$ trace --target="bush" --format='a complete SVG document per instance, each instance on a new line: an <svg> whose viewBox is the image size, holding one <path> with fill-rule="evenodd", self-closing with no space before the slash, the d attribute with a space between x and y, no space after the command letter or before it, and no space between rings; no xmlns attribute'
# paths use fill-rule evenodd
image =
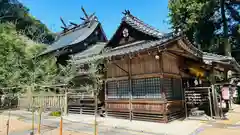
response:
<svg viewBox="0 0 240 135"><path fill-rule="evenodd" d="M61 112L59 111L53 111L55 112L51 112L50 115L50 116L54 116L59 117L61 116Z"/></svg>

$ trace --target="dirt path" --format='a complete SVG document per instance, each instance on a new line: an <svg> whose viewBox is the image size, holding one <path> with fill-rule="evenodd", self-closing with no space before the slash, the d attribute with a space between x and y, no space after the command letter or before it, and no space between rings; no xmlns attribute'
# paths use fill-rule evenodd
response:
<svg viewBox="0 0 240 135"><path fill-rule="evenodd" d="M11 116L10 118L9 129L9 133L14 132L22 131L31 129L31 124L26 123L19 120L18 119L17 117ZM7 130L7 124L6 126L8 118L7 116L0 115L0 135L6 135L7 133L6 134Z"/></svg>
<svg viewBox="0 0 240 135"><path fill-rule="evenodd" d="M31 131L32 125L29 123L25 122L21 120L17 117L15 116L11 116L10 118L9 135L28 135ZM8 116L0 115L0 135L6 135L7 133L7 128L6 124L8 119ZM51 128L46 126L42 126L41 129L42 132L41 135L59 135L59 129L57 128ZM63 135L91 135L86 133L81 133L72 131L63 131ZM37 124L35 124L35 127L37 127ZM35 132L36 134L36 131Z"/></svg>
<svg viewBox="0 0 240 135"><path fill-rule="evenodd" d="M89 134L83 133L79 133L71 131L63 131L63 135L91 135ZM59 129L55 129L50 131L49 131L42 134L43 135L59 135L60 134Z"/></svg>

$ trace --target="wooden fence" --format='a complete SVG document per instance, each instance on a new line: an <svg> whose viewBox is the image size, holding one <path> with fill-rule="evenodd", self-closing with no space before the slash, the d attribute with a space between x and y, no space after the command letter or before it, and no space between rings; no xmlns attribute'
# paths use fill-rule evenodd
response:
<svg viewBox="0 0 240 135"><path fill-rule="evenodd" d="M42 106L44 110L60 110L61 108L64 109L66 103L66 99L64 94L60 94L56 95L34 95L29 98L30 97L23 97L25 96L19 97L18 103L18 107L21 108L29 108L27 109L33 108L31 107L37 108L41 106Z"/></svg>

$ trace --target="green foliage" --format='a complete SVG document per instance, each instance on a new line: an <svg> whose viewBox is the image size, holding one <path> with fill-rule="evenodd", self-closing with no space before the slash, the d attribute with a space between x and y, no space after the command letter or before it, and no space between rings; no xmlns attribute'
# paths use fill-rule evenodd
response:
<svg viewBox="0 0 240 135"><path fill-rule="evenodd" d="M51 58L34 58L43 48L44 50L45 45L36 43L32 41L24 36L20 34L15 30L15 26L11 24L6 24L0 23L0 41L1 39L0 46L0 87L16 87L29 86L35 84L43 84L46 82L50 82L56 75L58 73L55 59Z"/></svg>
<svg viewBox="0 0 240 135"><path fill-rule="evenodd" d="M45 25L35 18L29 14L29 9L24 6L19 2L16 0L0 0L0 22L10 22L15 24L16 26L16 30L23 32L23 33L31 39L38 42L49 44L53 42L55 37L53 33L51 33Z"/></svg>
<svg viewBox="0 0 240 135"><path fill-rule="evenodd" d="M222 48L223 44L223 24L221 15L220 11L220 4L219 0L169 0L169 7L170 13L169 11L170 22L172 25L173 29L177 30L179 29L183 30L189 39L194 43L200 45L202 50L210 52L212 51L223 52ZM229 30L228 34L229 40L233 47L238 48L240 47L239 44L239 25L240 19L239 12L240 6L232 3L228 0L224 0L225 8L225 12L227 19Z"/></svg>
<svg viewBox="0 0 240 135"><path fill-rule="evenodd" d="M76 63L83 66L80 66L80 68L84 69L84 74L88 77L84 78L88 80L82 81L81 87L82 90L83 89L87 90L89 92L94 93L98 95L99 91L101 91L103 88L104 73L105 71L104 61L103 57L97 55L97 56L94 57L94 59L88 62L84 63ZM81 74L83 73L79 72L77 73ZM74 60L73 61L75 64Z"/></svg>
<svg viewBox="0 0 240 135"><path fill-rule="evenodd" d="M59 111L53 111L55 112L51 112L50 115L51 116L60 117L61 116L61 112Z"/></svg>

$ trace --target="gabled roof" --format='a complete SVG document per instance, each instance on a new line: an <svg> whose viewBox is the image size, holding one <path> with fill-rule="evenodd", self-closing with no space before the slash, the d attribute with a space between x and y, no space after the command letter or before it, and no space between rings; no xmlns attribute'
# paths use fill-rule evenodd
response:
<svg viewBox="0 0 240 135"><path fill-rule="evenodd" d="M140 35L131 34L129 36L135 39L129 42L134 42L140 40L153 40L160 39L160 38L165 35L162 33L157 29L145 23L138 18L134 16L129 12L131 11L125 11L124 16L122 19L122 20L119 27L117 29L109 41L107 46L116 46L120 45L115 41L122 40L120 39L125 37L119 37L121 32L127 28L128 30L131 29L130 31L134 30L135 31ZM123 44L125 44L124 42ZM129 27L131 28L128 28Z"/></svg>
<svg viewBox="0 0 240 135"><path fill-rule="evenodd" d="M126 23L139 31L140 31L146 34L157 38L161 38L163 35L164 34L160 32L160 31L153 27L145 23L139 19L128 12L127 14L126 12L124 18L123 16L122 22L126 22Z"/></svg>
<svg viewBox="0 0 240 135"><path fill-rule="evenodd" d="M53 44L52 44L43 52L39 55L42 55L56 51L60 49L66 48L66 47L77 44L83 41L89 37L96 29L100 24L95 16L91 16L93 17L86 21L85 21L81 24L77 26L73 27L69 30L66 32L62 32Z"/></svg>
<svg viewBox="0 0 240 135"><path fill-rule="evenodd" d="M111 49L106 52L101 53L103 54L92 56L94 57L87 57L83 59L76 60L77 63L83 63L103 58L118 56L125 55L132 53L141 51L145 51L149 49L150 48L155 48L164 49L168 44L169 46L169 42L177 41L183 39L184 41L187 45L182 47L184 48L182 49L191 50L192 50L193 53L191 54L199 58L202 58L202 54L203 52L199 50L191 44L185 38L185 36L179 34L177 35L172 33L168 33L161 37L161 39L153 41L145 41L145 40L132 43L122 46Z"/></svg>

